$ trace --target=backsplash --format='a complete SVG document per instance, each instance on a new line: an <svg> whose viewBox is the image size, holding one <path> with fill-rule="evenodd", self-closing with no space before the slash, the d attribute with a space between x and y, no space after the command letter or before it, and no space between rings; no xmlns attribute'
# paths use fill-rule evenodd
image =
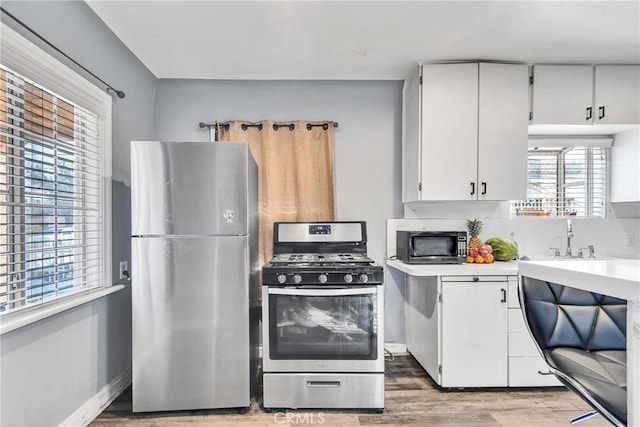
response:
<svg viewBox="0 0 640 427"><path fill-rule="evenodd" d="M391 219L387 221L387 258L396 255L396 230L459 230L466 231L466 219L478 218L484 222L484 228L479 237L484 241L492 237L499 237L517 241L520 255L527 255L531 257L552 256L554 252L551 248L559 248L562 254L566 250L567 219L572 219L574 237L571 243L574 255L581 248L586 248L588 244L594 245L596 257L609 257L640 258L640 218L616 218L616 208L609 210L607 219L576 218L509 218L509 203L473 202L445 202L441 203L417 203L405 205L405 219ZM626 210L634 211L634 207L626 206Z"/></svg>

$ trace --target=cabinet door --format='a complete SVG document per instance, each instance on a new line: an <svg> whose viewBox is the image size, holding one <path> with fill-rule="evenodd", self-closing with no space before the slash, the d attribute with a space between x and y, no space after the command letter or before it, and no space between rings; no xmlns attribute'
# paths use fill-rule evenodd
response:
<svg viewBox="0 0 640 427"><path fill-rule="evenodd" d="M407 275L405 302L406 348L434 380L440 385L440 376L438 371L439 359L439 350L438 335L439 328L438 297L437 280L436 276L422 277Z"/></svg>
<svg viewBox="0 0 640 427"><path fill-rule="evenodd" d="M615 138L615 142L611 150L611 202L640 202L640 170L638 167L638 161L640 158L640 129L636 128L617 134Z"/></svg>
<svg viewBox="0 0 640 427"><path fill-rule="evenodd" d="M442 282L442 387L479 387L508 386L507 371L508 337L507 326L507 305L506 298L507 282Z"/></svg>
<svg viewBox="0 0 640 427"><path fill-rule="evenodd" d="M533 97L533 113L532 124L592 124L592 118L595 113L593 109L593 67L578 65L535 65L534 70Z"/></svg>
<svg viewBox="0 0 640 427"><path fill-rule="evenodd" d="M640 124L640 65L596 65L595 70L595 95L594 116L596 124Z"/></svg>
<svg viewBox="0 0 640 427"><path fill-rule="evenodd" d="M511 64L480 63L479 82L478 162L478 200L526 200L527 180L528 106L528 69L527 65Z"/></svg>
<svg viewBox="0 0 640 427"><path fill-rule="evenodd" d="M422 147L421 172L422 200L475 200L477 196L476 182L477 178L478 63L465 63L461 64L425 64L422 69L423 82L422 87L421 135ZM472 195L472 182L475 189Z"/></svg>

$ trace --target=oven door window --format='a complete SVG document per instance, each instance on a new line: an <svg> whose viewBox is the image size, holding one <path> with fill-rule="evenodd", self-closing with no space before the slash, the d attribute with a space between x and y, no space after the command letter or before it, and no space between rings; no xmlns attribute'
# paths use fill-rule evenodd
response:
<svg viewBox="0 0 640 427"><path fill-rule="evenodd" d="M375 360L377 344L377 306L375 293L330 296L323 288L322 295L301 295L269 294L269 357L274 360L292 359L303 360L329 359L334 360Z"/></svg>

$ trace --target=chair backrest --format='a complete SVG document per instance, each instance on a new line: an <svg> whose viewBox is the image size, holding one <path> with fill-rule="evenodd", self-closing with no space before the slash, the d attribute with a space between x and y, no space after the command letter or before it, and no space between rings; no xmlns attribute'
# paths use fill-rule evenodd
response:
<svg viewBox="0 0 640 427"><path fill-rule="evenodd" d="M626 350L626 301L615 298L570 287L526 277L521 277L518 294L527 325L539 348L544 351L558 347L572 347L590 351L605 350Z"/></svg>

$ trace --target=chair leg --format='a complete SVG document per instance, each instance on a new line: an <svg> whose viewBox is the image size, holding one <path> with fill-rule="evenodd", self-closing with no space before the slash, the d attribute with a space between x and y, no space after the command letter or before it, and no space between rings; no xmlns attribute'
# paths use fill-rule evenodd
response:
<svg viewBox="0 0 640 427"><path fill-rule="evenodd" d="M576 417L570 420L570 422L573 426L573 424L577 424L583 421L591 418L599 414L598 413L597 411L591 411Z"/></svg>

